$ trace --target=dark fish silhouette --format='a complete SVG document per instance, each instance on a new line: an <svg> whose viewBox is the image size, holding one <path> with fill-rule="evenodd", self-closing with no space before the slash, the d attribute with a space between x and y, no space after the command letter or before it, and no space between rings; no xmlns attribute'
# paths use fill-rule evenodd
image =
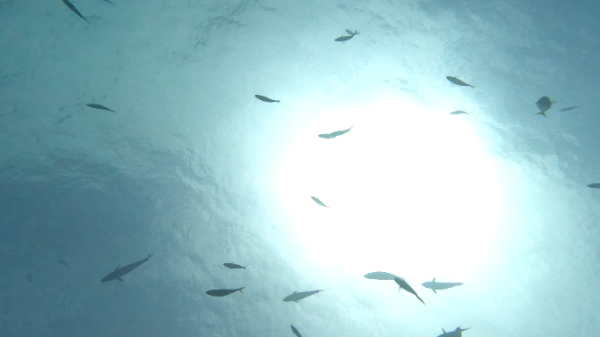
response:
<svg viewBox="0 0 600 337"><path fill-rule="evenodd" d="M291 327L291 329L294 335L296 335L298 337L302 337L298 330L292 325L290 325Z"/></svg>
<svg viewBox="0 0 600 337"><path fill-rule="evenodd" d="M223 297L231 294L238 291L242 293L242 289L246 288L244 287L236 289L220 289L210 290L206 292L207 295L215 297Z"/></svg>
<svg viewBox="0 0 600 337"><path fill-rule="evenodd" d="M286 296L283 300L283 301L288 302L297 302L305 298L323 291L324 290L314 290L312 291L308 291L298 292L296 291L290 295Z"/></svg>
<svg viewBox="0 0 600 337"><path fill-rule="evenodd" d="M474 90L475 86L469 84L461 80L456 77L450 76L446 76L447 80L456 85L461 86L468 86L473 88Z"/></svg>
<svg viewBox="0 0 600 337"><path fill-rule="evenodd" d="M345 130L337 131L327 134L319 134L318 137L326 139L330 139L343 135L347 133L351 130L353 126L349 127L351 128Z"/></svg>
<svg viewBox="0 0 600 337"><path fill-rule="evenodd" d="M569 111L583 106L572 106L570 107L566 107L568 108L561 109L561 111Z"/></svg>
<svg viewBox="0 0 600 337"><path fill-rule="evenodd" d="M319 204L320 205L324 207L328 208L330 207L328 207L321 201L317 198L313 196L311 196L312 200Z"/></svg>
<svg viewBox="0 0 600 337"><path fill-rule="evenodd" d="M76 8L69 0L62 0L65 5L70 9L77 15L83 19L89 24L89 22Z"/></svg>
<svg viewBox="0 0 600 337"><path fill-rule="evenodd" d="M59 259L59 263L65 266L69 269L71 269L70 265L65 261L61 259L60 261Z"/></svg>
<svg viewBox="0 0 600 337"><path fill-rule="evenodd" d="M281 102L278 100L274 100L264 96L260 95L255 95L256 98L262 101L270 103L277 102Z"/></svg>
<svg viewBox="0 0 600 337"><path fill-rule="evenodd" d="M457 286L463 285L463 283L457 282L436 282L436 278L432 278L434 279L430 282L426 282L422 283L422 286L430 289L435 293L437 294L436 290L443 290L451 288Z"/></svg>
<svg viewBox="0 0 600 337"><path fill-rule="evenodd" d="M442 327L443 333L444 334L437 336L440 337L462 337L462 331L464 331L469 329L471 328L462 329L459 327L457 327L454 331L447 333Z"/></svg>
<svg viewBox="0 0 600 337"><path fill-rule="evenodd" d="M69 116L64 117L59 120L58 120L56 124L59 124L66 120L71 118L73 116L71 115L67 115Z"/></svg>
<svg viewBox="0 0 600 337"><path fill-rule="evenodd" d="M405 290L416 296L424 305L425 303L417 294L412 287L409 286L407 282L406 282L402 279L398 277L397 276L394 280L400 287L400 288Z"/></svg>
<svg viewBox="0 0 600 337"><path fill-rule="evenodd" d="M343 42L352 39L354 36L359 34L360 33L355 30L354 32L347 30L345 31L349 34L351 34L346 36L343 35L335 39L335 41L339 42Z"/></svg>
<svg viewBox="0 0 600 337"><path fill-rule="evenodd" d="M243 266L233 263L224 263L223 265L228 268L231 269L247 269L245 268L247 267Z"/></svg>
<svg viewBox="0 0 600 337"><path fill-rule="evenodd" d="M106 0L102 0L109 3L110 3L114 5L114 3L110 2L112 1Z"/></svg>
<svg viewBox="0 0 600 337"><path fill-rule="evenodd" d="M598 189L600 189L600 183L590 183L592 184L588 184L587 187Z"/></svg>
<svg viewBox="0 0 600 337"><path fill-rule="evenodd" d="M453 115L464 114L469 114L468 112L460 110L456 110L458 111L454 111L449 114Z"/></svg>
<svg viewBox="0 0 600 337"><path fill-rule="evenodd" d="M551 101L549 97L545 96L541 98L536 102L536 106L540 109L540 112L539 112L534 115L543 115L544 117L548 117L546 115L546 111L552 108L553 101Z"/></svg>
<svg viewBox="0 0 600 337"><path fill-rule="evenodd" d="M97 104L89 103L91 104L85 104L89 107L96 109L104 110L116 113L116 111L110 109L104 106Z"/></svg>
<svg viewBox="0 0 600 337"><path fill-rule="evenodd" d="M100 281L102 282L108 282L114 280L124 281L121 277L127 274L141 265L150 259L153 255L149 254L146 258L136 262L130 264L123 267L118 266L115 270L106 276Z"/></svg>

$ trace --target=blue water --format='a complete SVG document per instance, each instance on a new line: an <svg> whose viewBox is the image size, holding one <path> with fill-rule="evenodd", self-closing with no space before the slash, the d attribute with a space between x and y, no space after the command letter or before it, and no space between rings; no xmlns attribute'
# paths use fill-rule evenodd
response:
<svg viewBox="0 0 600 337"><path fill-rule="evenodd" d="M0 336L290 336L292 323L303 336L436 336L462 326L464 336L594 336L600 311L598 305L600 192L585 185L600 182L598 94L600 70L597 66L600 2L518 1L308 1L242 0L196 1L72 0L89 25L60 1L0 1ZM423 304L390 280L369 280L363 276L377 270L402 276L427 304ZM150 253L154 257L118 281L99 282L114 269L145 258ZM438 281L465 283L436 294L420 285L436 277ZM544 95L556 101L545 117L537 115L536 101ZM281 301L295 291L324 290L297 303ZM207 290L246 288L223 298L206 296ZM334 139L317 138L319 134L351 128L351 132ZM455 75L477 88L457 87L445 79ZM360 33L344 43L333 41L348 29ZM229 261L249 267L231 271L222 265ZM282 102L268 104L255 98L256 93ZM89 103L102 104L116 112L88 108ZM329 209L314 203L310 197L317 196ZM583 107L564 112L559 110L576 104ZM449 115L456 110L471 112L463 115Z"/></svg>

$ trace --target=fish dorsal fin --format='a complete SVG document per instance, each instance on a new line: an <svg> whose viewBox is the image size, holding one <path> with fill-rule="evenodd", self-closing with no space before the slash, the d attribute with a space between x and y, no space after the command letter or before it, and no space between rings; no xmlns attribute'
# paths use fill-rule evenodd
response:
<svg viewBox="0 0 600 337"><path fill-rule="evenodd" d="M296 294L298 292L296 291L295 290L293 294Z"/></svg>
<svg viewBox="0 0 600 337"><path fill-rule="evenodd" d="M436 278L433 278L432 282L435 283L436 282Z"/></svg>
<svg viewBox="0 0 600 337"><path fill-rule="evenodd" d="M119 269L120 265L118 265L115 269L115 271Z"/></svg>

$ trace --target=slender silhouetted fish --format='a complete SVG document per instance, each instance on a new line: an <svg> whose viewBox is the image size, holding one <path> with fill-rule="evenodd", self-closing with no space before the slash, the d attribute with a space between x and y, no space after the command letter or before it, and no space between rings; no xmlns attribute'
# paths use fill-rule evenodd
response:
<svg viewBox="0 0 600 337"><path fill-rule="evenodd" d="M318 137L326 139L330 139L343 135L347 133L351 130L353 126L349 127L351 128L345 130L337 131L331 133L325 134L319 134Z"/></svg>
<svg viewBox="0 0 600 337"><path fill-rule="evenodd" d="M343 35L335 39L335 41L342 42L352 39L354 36L359 34L360 33L355 30L354 32L347 30L345 31L350 35L345 36Z"/></svg>
<svg viewBox="0 0 600 337"><path fill-rule="evenodd" d="M242 290L246 287L241 287L243 288L233 289L220 289L210 290L206 292L207 295L215 297L223 297L231 294L238 291L242 293L243 293Z"/></svg>
<svg viewBox="0 0 600 337"><path fill-rule="evenodd" d="M439 337L462 337L462 331L464 331L469 329L471 328L462 329L459 327L457 327L454 331L450 332L445 332L445 331L442 327L443 334L438 336Z"/></svg>
<svg viewBox="0 0 600 337"><path fill-rule="evenodd" d="M291 327L291 329L294 335L298 337L302 337L298 330L292 325L290 325Z"/></svg>
<svg viewBox="0 0 600 337"><path fill-rule="evenodd" d="M561 111L569 111L583 106L572 106L570 107L569 107L561 109Z"/></svg>
<svg viewBox="0 0 600 337"><path fill-rule="evenodd" d="M456 85L461 86L468 86L474 88L476 87L474 86L469 84L461 80L456 77L450 76L446 76L447 80Z"/></svg>
<svg viewBox="0 0 600 337"><path fill-rule="evenodd" d="M547 118L546 113L546 111L550 109L551 109L553 102L549 97L545 96L541 98L536 102L536 105L540 111L534 115L542 115Z"/></svg>
<svg viewBox="0 0 600 337"><path fill-rule="evenodd" d="M97 104L89 103L91 104L85 104L89 107L96 109L104 110L109 111L116 113L116 111L110 109L104 106Z"/></svg>
<svg viewBox="0 0 600 337"><path fill-rule="evenodd" d="M300 300L323 291L324 290L312 290L314 291L310 291L298 292L296 291L292 294L284 298L283 301L288 302L297 302Z"/></svg>
<svg viewBox="0 0 600 337"><path fill-rule="evenodd" d="M114 5L114 3L110 2L112 1L106 0L102 0L109 3L110 3Z"/></svg>
<svg viewBox="0 0 600 337"><path fill-rule="evenodd" d="M464 114L469 114L468 112L460 110L456 110L458 111L454 111L449 114L453 115Z"/></svg>
<svg viewBox="0 0 600 337"><path fill-rule="evenodd" d="M64 117L59 120L58 120L56 124L59 124L68 119L72 117L72 115L67 115L69 116Z"/></svg>
<svg viewBox="0 0 600 337"><path fill-rule="evenodd" d="M311 196L312 200L313 200L318 204L324 207L328 208L324 203L317 198L313 196Z"/></svg>
<svg viewBox="0 0 600 337"><path fill-rule="evenodd" d="M432 278L434 279L430 282L426 282L422 283L423 287L431 289L433 292L437 294L436 290L443 290L451 288L457 286L463 285L463 283L457 282L436 282L436 278Z"/></svg>
<svg viewBox="0 0 600 337"><path fill-rule="evenodd" d="M89 22L76 8L69 0L62 0L65 5L70 9L77 15L83 19L89 24Z"/></svg>
<svg viewBox="0 0 600 337"><path fill-rule="evenodd" d="M425 303L417 294L412 287L409 286L407 282L406 282L401 278L398 277L394 278L394 280L400 287L400 288L405 290L416 296L424 305Z"/></svg>
<svg viewBox="0 0 600 337"><path fill-rule="evenodd" d="M106 276L100 281L102 282L108 282L114 280L124 281L121 277L127 274L141 265L150 259L153 255L149 254L146 258L136 262L130 264L123 267L117 266L117 268L112 272Z"/></svg>
<svg viewBox="0 0 600 337"><path fill-rule="evenodd" d="M231 269L247 269L245 268L247 267L243 266L233 263L224 263L223 265L228 268Z"/></svg>
<svg viewBox="0 0 600 337"><path fill-rule="evenodd" d="M363 276L368 279L381 280L393 280L399 276L385 272L382 272L378 271L376 272L372 272L365 275Z"/></svg>
<svg viewBox="0 0 600 337"><path fill-rule="evenodd" d="M590 183L592 184L588 184L587 187L598 189L600 189L600 183Z"/></svg>
<svg viewBox="0 0 600 337"><path fill-rule="evenodd" d="M259 95L255 95L256 98L262 101L270 103L277 102L281 102L278 100L274 100L269 98L265 96Z"/></svg>
<svg viewBox="0 0 600 337"><path fill-rule="evenodd" d="M63 265L69 269L71 269L70 265L65 261L61 259L60 261L59 259L59 263L62 265Z"/></svg>

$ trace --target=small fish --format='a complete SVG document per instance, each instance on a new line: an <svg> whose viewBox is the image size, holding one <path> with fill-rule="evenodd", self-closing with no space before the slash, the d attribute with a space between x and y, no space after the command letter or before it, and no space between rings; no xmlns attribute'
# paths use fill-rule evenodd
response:
<svg viewBox="0 0 600 337"><path fill-rule="evenodd" d="M65 5L70 9L77 15L83 19L89 24L89 22L76 8L69 0L62 0Z"/></svg>
<svg viewBox="0 0 600 337"><path fill-rule="evenodd" d="M335 39L335 41L339 42L343 42L349 40L354 37L354 36L359 34L359 32L355 30L356 31L352 32L348 30L345 31L349 34L351 35L345 36L343 35Z"/></svg>
<svg viewBox="0 0 600 337"><path fill-rule="evenodd" d="M434 279L430 282L426 282L422 283L423 287L431 289L433 292L437 294L436 290L443 290L451 288L457 286L463 285L463 283L458 282L454 283L446 282L436 282L436 278L432 278Z"/></svg>
<svg viewBox="0 0 600 337"><path fill-rule="evenodd" d="M385 272L382 272L378 271L376 272L372 272L365 275L363 276L368 279L381 280L393 280L399 276Z"/></svg>
<svg viewBox="0 0 600 337"><path fill-rule="evenodd" d="M91 104L85 104L89 107L96 109L104 110L109 111L116 113L116 111L110 109L104 106L97 104L89 103Z"/></svg>
<svg viewBox="0 0 600 337"><path fill-rule="evenodd" d="M474 90L475 86L469 84L461 80L456 77L450 76L446 76L447 80L456 85L461 86L468 86L473 88Z"/></svg>
<svg viewBox="0 0 600 337"><path fill-rule="evenodd" d="M114 3L110 2L112 1L106 0L102 0L104 1L114 5Z"/></svg>
<svg viewBox="0 0 600 337"><path fill-rule="evenodd" d="M397 277L393 279L400 287L400 288L405 290L416 296L424 305L425 303L417 294L412 287L410 287L406 281L401 278Z"/></svg>
<svg viewBox="0 0 600 337"><path fill-rule="evenodd" d="M60 261L59 259L59 263L65 266L69 269L71 269L70 265L65 261L61 259Z"/></svg>
<svg viewBox="0 0 600 337"><path fill-rule="evenodd" d="M71 115L67 115L69 116L64 117L59 120L58 120L56 124L59 124L66 120L71 118L73 116Z"/></svg>
<svg viewBox="0 0 600 337"><path fill-rule="evenodd" d="M33 281L33 275L32 273L28 273L26 276L29 283L32 283Z"/></svg>
<svg viewBox="0 0 600 337"><path fill-rule="evenodd" d="M291 327L291 329L294 335L298 337L302 337L298 330L292 325L290 325Z"/></svg>
<svg viewBox="0 0 600 337"><path fill-rule="evenodd" d="M328 207L321 201L317 198L313 196L311 196L312 200L319 204L320 205L324 207L328 208L330 207Z"/></svg>
<svg viewBox="0 0 600 337"><path fill-rule="evenodd" d="M314 291L310 291L298 292L296 291L290 295L286 296L283 300L285 302L297 302L300 300L323 291L324 290L312 290Z"/></svg>
<svg viewBox="0 0 600 337"><path fill-rule="evenodd" d="M456 110L458 111L454 111L449 114L453 115L464 114L469 114L468 112L460 110Z"/></svg>
<svg viewBox="0 0 600 337"><path fill-rule="evenodd" d="M570 106L572 107L568 107L560 110L561 111L569 111L583 106Z"/></svg>
<svg viewBox="0 0 600 337"><path fill-rule="evenodd" d="M459 327L457 327L454 331L447 333L442 327L443 333L444 334L437 336L440 337L462 337L462 331L465 331L471 328L462 329Z"/></svg>
<svg viewBox="0 0 600 337"><path fill-rule="evenodd" d="M247 266L243 266L233 263L224 263L223 265L228 268L231 269L246 269Z"/></svg>
<svg viewBox="0 0 600 337"><path fill-rule="evenodd" d="M592 184L588 184L587 187L598 189L600 189L600 183L590 183Z"/></svg>
<svg viewBox="0 0 600 337"><path fill-rule="evenodd" d="M243 293L242 290L246 287L241 287L243 288L233 289L220 289L210 290L206 292L207 295L215 297L223 297L231 294L238 291L242 293Z"/></svg>
<svg viewBox="0 0 600 337"><path fill-rule="evenodd" d="M353 126L349 127L351 128L345 130L337 131L331 133L325 134L319 134L318 137L326 139L330 139L343 135L347 133L351 130Z"/></svg>
<svg viewBox="0 0 600 337"><path fill-rule="evenodd" d="M101 280L101 282L108 282L114 280L118 280L124 282L124 281L121 277L127 274L138 267L142 264L149 260L153 255L149 254L146 258L136 262L130 264L123 267L117 266L114 271L110 273Z"/></svg>
<svg viewBox="0 0 600 337"><path fill-rule="evenodd" d="M548 117L546 115L546 111L550 109L551 109L552 105L555 101L551 101L549 97L545 96L541 97L536 103L536 105L540 111L534 115L543 115L544 117Z"/></svg>
<svg viewBox="0 0 600 337"><path fill-rule="evenodd" d="M256 98L262 101L270 103L277 102L281 102L278 100L274 100L264 96L260 95L255 95Z"/></svg>

